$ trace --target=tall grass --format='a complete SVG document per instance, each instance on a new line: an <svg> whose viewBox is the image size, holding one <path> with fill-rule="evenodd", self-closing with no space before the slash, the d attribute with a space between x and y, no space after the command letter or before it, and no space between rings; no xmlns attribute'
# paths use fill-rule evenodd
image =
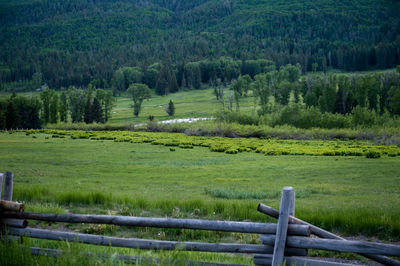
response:
<svg viewBox="0 0 400 266"><path fill-rule="evenodd" d="M215 189L205 188L204 192L206 194L216 198L231 199L271 199L279 197L280 193L276 191L275 192L265 191L256 192L239 190L230 188L219 188Z"/></svg>
<svg viewBox="0 0 400 266"><path fill-rule="evenodd" d="M129 255L136 258L136 265L188 265L188 261L192 265L197 265L196 262L200 263L207 261L211 262L243 264L247 265L251 264L252 257L247 256L215 253L191 252L175 250L171 251L147 251L123 248L106 247L89 245L59 241L53 241L32 239L24 237L24 247L17 242L11 241L0 240L0 265L10 266L31 265L55 265L59 266L86 265L92 266L96 265L133 265L123 259L118 255ZM56 257L40 255L42 256L32 255L29 248L31 246L54 249L61 251L60 255Z"/></svg>
<svg viewBox="0 0 400 266"><path fill-rule="evenodd" d="M221 200L192 199L188 200L135 198L119 197L113 197L110 193L94 192L85 193L79 192L70 192L58 194L46 194L47 201L56 203L38 204L36 199L28 195L35 195L38 189L34 188L21 194L17 192L14 197L21 201L21 196L25 196L25 200L29 198L28 210L32 211L56 213L63 213L65 207L71 205L90 206L94 205L117 209L118 215L143 216L165 216L177 218L192 217L200 217L208 219L247 220L265 222L274 220L260 213L256 209L260 199L279 199L279 192L249 192L231 189L205 189L204 193ZM328 230L338 231L347 234L362 234L398 240L400 235L400 221L396 213L380 209L358 209L356 213L352 209L344 210L337 209L321 210L322 209L312 210L299 206L296 211L300 218ZM321 192L310 188L306 188L296 191L296 198L305 198L321 193L330 193L326 191Z"/></svg>
<svg viewBox="0 0 400 266"><path fill-rule="evenodd" d="M22 246L17 242L2 239L0 242L0 265L8 266L33 265L53 265L62 266L85 265L91 266L104 265L125 265L122 261L116 259L111 254L108 256L100 256L83 251L89 248L83 248L76 245L71 245L66 242L61 242L62 247L59 248L62 252L60 256L55 257L49 256L41 256L33 255L27 246Z"/></svg>
<svg viewBox="0 0 400 266"><path fill-rule="evenodd" d="M184 134L191 136L212 136L235 137L239 137L252 138L250 137L265 138L292 139L299 140L308 140L312 139L327 140L339 139L346 140L370 140L374 141L378 144L395 145L400 146L400 132L398 127L375 127L365 128L361 127L353 128L345 128L341 129L337 128L330 129L316 128L303 129L288 125L275 126L273 127L266 125L242 125L238 123L221 123L213 121L208 121L191 124L184 130ZM163 128L161 124L158 131L164 131L169 132L167 128Z"/></svg>
<svg viewBox="0 0 400 266"><path fill-rule="evenodd" d="M67 123L48 124L43 128L50 129L74 130L94 131L115 130L134 130L134 124L119 125L115 125L98 123L87 124L83 122L76 123L72 123Z"/></svg>

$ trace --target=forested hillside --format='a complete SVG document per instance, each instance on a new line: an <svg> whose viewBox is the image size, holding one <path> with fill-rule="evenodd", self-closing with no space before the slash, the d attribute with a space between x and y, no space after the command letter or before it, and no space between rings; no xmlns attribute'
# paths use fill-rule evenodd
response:
<svg viewBox="0 0 400 266"><path fill-rule="evenodd" d="M0 79L1 83L33 80L38 83L47 82L51 88L67 87L71 85L86 86L93 80L101 80L103 87L109 87L116 71L123 67L138 67L144 74L154 62L172 66L178 80L179 67L203 60L230 58L235 61L254 59L266 59L274 61L278 68L289 63L301 65L302 72L335 68L346 70L384 69L400 64L400 2L392 0L361 0L357 1L341 0L302 1L294 0L144 0L137 1L128 0L0 0ZM163 73L167 73L170 69L157 68Z"/></svg>

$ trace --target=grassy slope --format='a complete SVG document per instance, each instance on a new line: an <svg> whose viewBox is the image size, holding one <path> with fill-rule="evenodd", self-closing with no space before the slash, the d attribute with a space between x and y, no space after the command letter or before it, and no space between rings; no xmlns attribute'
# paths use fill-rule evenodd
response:
<svg viewBox="0 0 400 266"><path fill-rule="evenodd" d="M212 117L215 113L217 111L221 109L221 104L217 102L215 95L213 93L213 89L209 88L207 89L199 90L183 91L165 96L161 96L153 94L151 99L143 101L142 110L138 118L133 117L133 102L127 95L123 94L116 98L115 106L112 111L112 116L108 123L111 125L122 125L134 123L140 123L148 121L148 115L154 115L156 120L163 120L179 118L204 117ZM241 111L248 113L254 111L254 98L251 96L251 91L249 97L241 99ZM174 101L176 111L174 117L169 117L165 111L164 107L170 100ZM26 92L16 94L25 97L39 96L39 93L35 92ZM229 103L228 98L233 93L229 89L225 89L225 106L228 107ZM10 97L11 93L0 93L0 99L4 99ZM233 103L234 107L235 109L235 103Z"/></svg>
<svg viewBox="0 0 400 266"><path fill-rule="evenodd" d="M177 149L173 153L167 147L145 144L117 143L109 141L100 141L61 139L45 139L44 134L34 138L20 134L0 134L0 152L1 171L9 170L15 173L15 198L46 201L53 203L72 202L73 206L91 192L99 192L99 202L110 208L114 208L108 201L118 202L137 213L146 210L159 215L173 215L175 207L179 207L185 217L199 208L199 216L212 218L266 220L263 216L256 212L256 206L259 201L278 207L280 197L274 196L261 200L248 199L242 200L217 199L205 193L205 189L218 189L242 193L267 192L273 195L287 185L293 186L297 192L296 213L299 217L327 228L354 234L361 233L397 238L400 231L399 214L400 168L399 157L391 158L386 156L375 160L357 157L272 156L268 157L253 153L243 153L232 155L211 152L206 148L197 147L187 150Z"/></svg>
<svg viewBox="0 0 400 266"><path fill-rule="evenodd" d="M154 115L156 120L163 120L179 118L206 117L212 117L215 113L217 111L222 109L222 105L217 101L212 89L210 89L183 91L165 96L154 95L150 100L142 102L142 110L138 118L133 118L132 100L126 96L118 97L115 108L114 107L112 117L109 121L109 124L114 125L143 122L147 121L148 115ZM240 111L246 113L250 113L254 111L254 99L251 92L249 92L249 96L240 100ZM165 111L164 106L168 104L169 100L173 100L176 110L174 117L169 117ZM225 108L228 108L229 104L229 96L234 93L228 89L224 89L225 97ZM233 108L235 108L235 103L233 103Z"/></svg>

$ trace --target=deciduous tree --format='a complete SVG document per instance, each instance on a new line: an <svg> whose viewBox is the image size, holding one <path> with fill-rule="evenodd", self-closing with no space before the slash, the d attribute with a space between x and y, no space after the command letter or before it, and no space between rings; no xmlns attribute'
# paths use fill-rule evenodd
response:
<svg viewBox="0 0 400 266"><path fill-rule="evenodd" d="M151 91L147 85L138 83L134 83L129 86L129 87L127 92L132 98L134 105L133 104L135 118L136 116L137 118L140 112L142 103L145 99L147 99L151 98Z"/></svg>

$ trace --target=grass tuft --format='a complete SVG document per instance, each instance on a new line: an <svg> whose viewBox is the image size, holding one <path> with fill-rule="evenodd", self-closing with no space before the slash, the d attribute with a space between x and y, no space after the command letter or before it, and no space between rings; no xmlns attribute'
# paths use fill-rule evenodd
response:
<svg viewBox="0 0 400 266"><path fill-rule="evenodd" d="M252 192L234 189L227 188L223 188L215 189L205 188L204 191L206 195L211 195L211 196L216 198L231 199L274 199L279 197L280 193L281 192L271 192L267 191L261 192Z"/></svg>

